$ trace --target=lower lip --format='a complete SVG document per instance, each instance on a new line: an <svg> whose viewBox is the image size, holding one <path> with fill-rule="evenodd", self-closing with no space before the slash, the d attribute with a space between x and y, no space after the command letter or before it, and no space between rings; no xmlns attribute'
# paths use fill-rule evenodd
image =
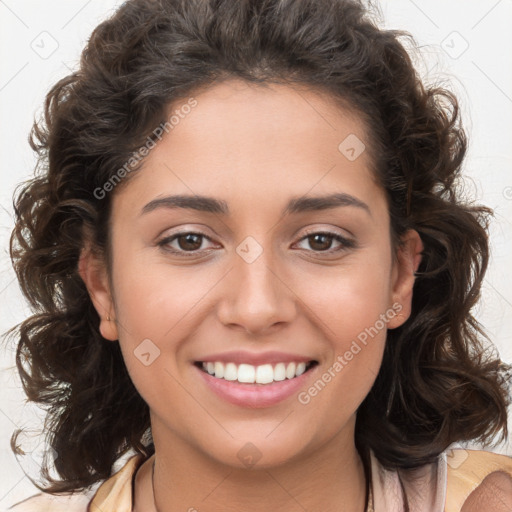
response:
<svg viewBox="0 0 512 512"><path fill-rule="evenodd" d="M246 384L214 377L208 373L203 371L194 365L194 367L199 373L211 390L220 397L231 403L242 407L257 408L262 408L274 405L297 393L301 387L303 387L306 381L316 369L318 365L315 365L307 371L299 376L292 379L286 379L282 381L276 381L271 384Z"/></svg>

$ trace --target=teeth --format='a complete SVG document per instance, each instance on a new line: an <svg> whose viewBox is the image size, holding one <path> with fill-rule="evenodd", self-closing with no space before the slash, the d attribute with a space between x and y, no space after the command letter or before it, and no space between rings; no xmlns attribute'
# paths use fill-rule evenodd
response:
<svg viewBox="0 0 512 512"><path fill-rule="evenodd" d="M246 364L239 364L237 376L239 382L248 383L255 383L256 379L256 370L254 366Z"/></svg>
<svg viewBox="0 0 512 512"><path fill-rule="evenodd" d="M256 383L265 384L273 382L274 378L274 373L272 365L268 364L264 364L266 365L261 365L256 368Z"/></svg>
<svg viewBox="0 0 512 512"><path fill-rule="evenodd" d="M290 379L294 377L295 375L296 370L296 366L295 363L288 363L288 365L286 368L285 375L287 379Z"/></svg>
<svg viewBox="0 0 512 512"><path fill-rule="evenodd" d="M237 380L238 376L237 367L234 363L228 363L225 365L224 372L224 379L232 381Z"/></svg>
<svg viewBox="0 0 512 512"><path fill-rule="evenodd" d="M206 372L218 378L223 378L230 381L237 381L243 383L249 383L268 384L277 381L281 381L300 376L306 371L307 365L303 362L297 363L291 362L287 364L283 363L277 363L274 367L270 364L255 366L248 364L241 364L237 366L235 363L209 362L203 362L202 367Z"/></svg>
<svg viewBox="0 0 512 512"><path fill-rule="evenodd" d="M223 378L224 376L224 367L223 363L219 362L215 362L214 365L214 371L213 375L217 376L215 377ZM203 366L204 368L204 364L203 362Z"/></svg>
<svg viewBox="0 0 512 512"><path fill-rule="evenodd" d="M274 380L277 381L281 381L286 379L286 368L284 363L279 363L275 366L274 371Z"/></svg>
<svg viewBox="0 0 512 512"><path fill-rule="evenodd" d="M306 364L303 362L302 362L298 364L296 370L296 376L298 376L304 373L305 372Z"/></svg>

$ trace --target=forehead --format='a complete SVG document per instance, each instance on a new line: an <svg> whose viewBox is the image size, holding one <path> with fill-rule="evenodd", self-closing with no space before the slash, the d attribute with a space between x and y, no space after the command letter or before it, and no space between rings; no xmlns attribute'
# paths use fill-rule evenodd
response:
<svg viewBox="0 0 512 512"><path fill-rule="evenodd" d="M228 80L198 91L194 96L197 105L187 116L182 116L179 125L187 125L189 135L199 131L206 142L222 137L226 141L243 139L244 149L251 148L251 141L261 150L261 144L267 144L264 148L270 150L277 144L300 142L306 137L309 141L308 147L313 146L324 151L329 143L337 150L338 143L351 134L357 134L360 139L366 139L366 131L362 121L355 111L339 98L335 98L324 91L297 84L291 85L271 83L255 84L236 79ZM183 98L172 103L168 112L169 116L180 110L189 98ZM181 131L177 125L172 131ZM322 138L324 143L323 148L319 143Z"/></svg>
<svg viewBox="0 0 512 512"><path fill-rule="evenodd" d="M196 92L173 103L168 110L168 120L173 116L173 124L147 156L141 169L134 174L133 181L128 187L134 200L152 198L165 192L214 195L218 197L261 198L261 205L274 200L281 202L290 197L308 194L339 192L368 197L376 192L376 184L373 178L365 128L361 120L352 111L345 109L325 92L280 84L252 84L239 80L229 80Z"/></svg>

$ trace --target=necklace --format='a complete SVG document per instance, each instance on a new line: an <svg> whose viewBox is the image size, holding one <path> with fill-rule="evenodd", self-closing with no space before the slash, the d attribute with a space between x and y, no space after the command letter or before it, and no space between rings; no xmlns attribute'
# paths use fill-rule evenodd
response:
<svg viewBox="0 0 512 512"><path fill-rule="evenodd" d="M367 482L368 488L368 503L365 512L374 512L373 500L372 487L370 482L369 481ZM154 460L152 466L152 484L153 498L154 508L156 512L160 512L156 504L155 492L154 483L154 478L155 464L156 460Z"/></svg>

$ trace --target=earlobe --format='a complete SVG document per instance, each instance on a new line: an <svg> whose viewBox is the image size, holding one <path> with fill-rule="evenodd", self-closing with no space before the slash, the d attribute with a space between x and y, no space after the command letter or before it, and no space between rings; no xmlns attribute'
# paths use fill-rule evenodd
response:
<svg viewBox="0 0 512 512"><path fill-rule="evenodd" d="M115 342L118 338L117 324L115 317L113 303L106 268L103 262L88 246L83 248L79 259L78 270L100 319L99 329L101 334L104 338Z"/></svg>
<svg viewBox="0 0 512 512"><path fill-rule="evenodd" d="M413 290L415 279L415 274L418 269L422 259L423 243L417 231L410 229L402 238L402 242L397 251L397 258L393 275L393 283L391 303L401 305L400 315L398 315L388 322L388 329L399 327L410 317L411 310Z"/></svg>

